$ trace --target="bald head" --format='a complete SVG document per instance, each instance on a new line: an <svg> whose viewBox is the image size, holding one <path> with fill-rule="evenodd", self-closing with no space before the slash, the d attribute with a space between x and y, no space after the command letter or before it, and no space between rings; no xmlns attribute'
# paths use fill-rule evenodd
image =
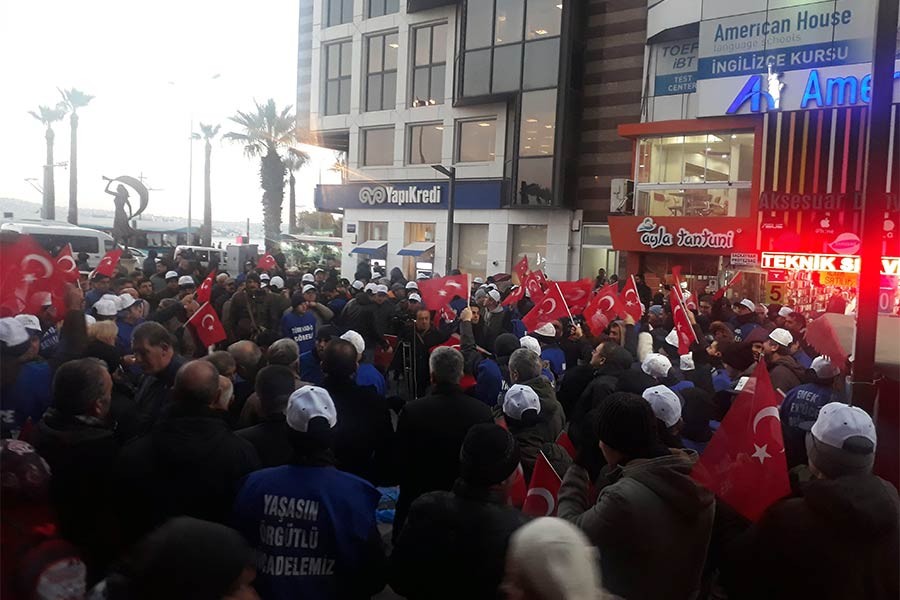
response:
<svg viewBox="0 0 900 600"><path fill-rule="evenodd" d="M174 397L176 404L184 408L196 409L214 406L218 401L220 395L219 372L211 362L200 360L194 360L183 365L178 371L175 378Z"/></svg>
<svg viewBox="0 0 900 600"><path fill-rule="evenodd" d="M251 380L254 378L260 362L262 358L262 352L257 344L247 340L232 343L228 348L228 351L235 360L237 371L244 379Z"/></svg>

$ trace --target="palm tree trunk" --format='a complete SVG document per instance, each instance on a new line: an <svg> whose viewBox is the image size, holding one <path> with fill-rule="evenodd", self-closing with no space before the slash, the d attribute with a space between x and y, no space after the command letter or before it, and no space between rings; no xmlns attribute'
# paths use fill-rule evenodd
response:
<svg viewBox="0 0 900 600"><path fill-rule="evenodd" d="M272 252L276 251L280 241L281 211L282 213L284 180L285 169L281 158L274 149L270 149L261 161L261 183L263 190L263 201L265 244L267 251Z"/></svg>
<svg viewBox="0 0 900 600"><path fill-rule="evenodd" d="M45 136L46 142L46 161L44 167L43 199L42 218L51 220L55 219L55 194L53 170L53 153L54 133L51 126L48 124Z"/></svg>
<svg viewBox="0 0 900 600"><path fill-rule="evenodd" d="M69 194L68 217L68 222L74 225L78 224L77 185L77 139L78 115L73 111L70 117L71 138L70 143L69 178Z"/></svg>
<svg viewBox="0 0 900 600"><path fill-rule="evenodd" d="M296 212L296 203L295 186L296 180L293 171L291 171L289 177L289 233L293 234L297 233Z"/></svg>
<svg viewBox="0 0 900 600"><path fill-rule="evenodd" d="M201 245L207 246L211 246L211 151L211 144L208 138L205 145L204 187L204 211L203 224L201 234Z"/></svg>

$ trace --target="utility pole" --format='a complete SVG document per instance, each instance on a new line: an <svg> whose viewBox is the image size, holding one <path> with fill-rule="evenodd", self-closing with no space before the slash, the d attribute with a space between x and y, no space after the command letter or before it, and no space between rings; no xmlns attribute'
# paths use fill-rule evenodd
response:
<svg viewBox="0 0 900 600"><path fill-rule="evenodd" d="M857 323L852 376L852 403L874 415L876 391L874 381L874 367L878 317L878 300L880 285L884 212L887 206L888 172L892 104L894 83L893 79L898 18L898 0L879 0L875 23L872 69L872 92L869 110L869 133L864 193L861 237L864 241L861 248L858 292Z"/></svg>
<svg viewBox="0 0 900 600"><path fill-rule="evenodd" d="M455 167L445 167L442 165L432 165L432 168L448 177L449 181L448 189L447 214L447 234L446 257L444 276L449 275L453 267L453 259L452 255L454 235L455 197L455 189L456 171Z"/></svg>

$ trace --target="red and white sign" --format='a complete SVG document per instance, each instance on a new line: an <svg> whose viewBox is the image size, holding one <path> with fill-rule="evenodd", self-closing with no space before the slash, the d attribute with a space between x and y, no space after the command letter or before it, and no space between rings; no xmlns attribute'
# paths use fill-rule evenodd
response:
<svg viewBox="0 0 900 600"><path fill-rule="evenodd" d="M796 254L763 252L760 266L765 269L778 269L804 271L842 272L847 273L859 273L859 266L860 260L858 256L822 254ZM900 258L892 257L881 257L881 274L886 275L900 275Z"/></svg>
<svg viewBox="0 0 900 600"><path fill-rule="evenodd" d="M733 217L706 218L700 217L656 217L634 216L609 216L609 223L613 246L619 250L691 253L696 254L723 254L735 252L756 252L757 223L755 218Z"/></svg>

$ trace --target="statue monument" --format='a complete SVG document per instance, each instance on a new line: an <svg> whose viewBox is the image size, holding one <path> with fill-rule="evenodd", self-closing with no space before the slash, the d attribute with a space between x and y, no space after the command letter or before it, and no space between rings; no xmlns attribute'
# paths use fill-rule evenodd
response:
<svg viewBox="0 0 900 600"><path fill-rule="evenodd" d="M113 196L115 211L112 234L117 243L127 248L134 231L129 223L146 210L149 198L149 191L139 179L129 176L120 176L113 179L106 177L102 178L108 182L104 192ZM137 195L140 201L137 211L135 211L131 203L128 188L132 189ZM110 190L114 183L117 184L115 190Z"/></svg>

